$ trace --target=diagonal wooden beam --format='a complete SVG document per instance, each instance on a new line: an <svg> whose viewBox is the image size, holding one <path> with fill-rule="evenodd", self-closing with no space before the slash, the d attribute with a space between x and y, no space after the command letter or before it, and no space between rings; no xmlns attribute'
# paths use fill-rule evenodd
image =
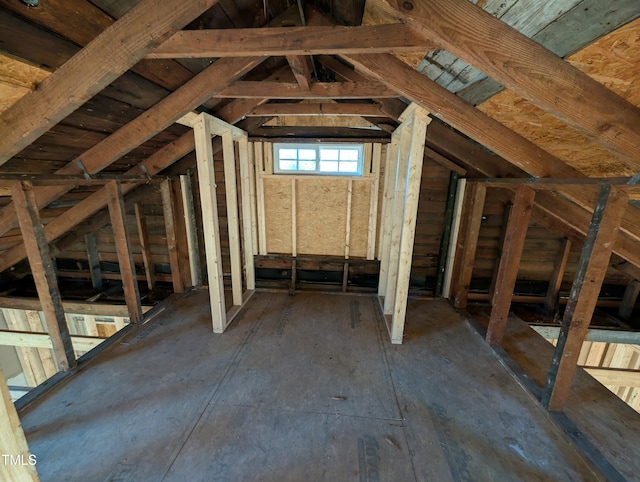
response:
<svg viewBox="0 0 640 482"><path fill-rule="evenodd" d="M322 99L326 98L337 99L360 99L383 98L397 98L397 93L376 82L351 82L341 83L337 82L327 83L313 83L308 90L304 89L297 84L263 81L243 81L232 84L218 92L214 97L227 98L245 98L296 99Z"/></svg>
<svg viewBox="0 0 640 482"><path fill-rule="evenodd" d="M218 91L260 63L263 58L249 58L240 59L220 59L153 107L100 142L64 167L55 173L74 175L88 173L93 174L103 169L127 153L155 135L198 106ZM70 190L72 186L55 186L36 189L36 195L40 208ZM0 213L0 233L4 233L16 225L17 219L8 205ZM13 132L16 127L12 126L9 130Z"/></svg>
<svg viewBox="0 0 640 482"><path fill-rule="evenodd" d="M289 55L285 57L300 87L305 90L309 90L311 83L311 71L308 58L302 55Z"/></svg>
<svg viewBox="0 0 640 482"><path fill-rule="evenodd" d="M640 170L640 109L616 94L540 45L466 0L414 0L407 2L400 0L378 0L383 7L406 21L426 37L454 55L474 66L489 76L574 128L582 132L624 160L634 169Z"/></svg>
<svg viewBox="0 0 640 482"><path fill-rule="evenodd" d="M19 214L20 226L23 235L24 245L28 255L29 262L49 333L52 342L54 357L58 370L64 371L76 365L75 356L70 335L63 308L56 275L35 200L33 188L28 182L24 183L16 182L12 189L15 208Z"/></svg>
<svg viewBox="0 0 640 482"><path fill-rule="evenodd" d="M322 26L205 30L184 30L176 33L147 56L147 58L209 58L251 56L276 56L357 53L404 52L428 51L434 46L413 29L403 24L389 24L385 25L351 27L343 26Z"/></svg>
<svg viewBox="0 0 640 482"><path fill-rule="evenodd" d="M582 346L586 338L597 300L611 256L613 243L618 233L621 219L628 202L626 195L612 190L611 186L602 186L581 255L567 306L565 311L558 341L552 360L542 401L543 405L552 411L561 411L566 403Z"/></svg>
<svg viewBox="0 0 640 482"><path fill-rule="evenodd" d="M504 176L506 172L514 172L514 166L536 177L554 177L585 178L582 174L557 158L488 116L389 54L377 55L353 55L344 57L370 77L383 83L405 97L428 110L462 132L499 155L511 164L500 168L503 172L495 175ZM574 224L582 233L586 233L590 217L596 203L595 195L585 191L579 192L568 190L562 192L564 198L560 198L555 205L550 200L550 194L541 192L537 199L537 206L543 198L551 213L555 213L566 222ZM622 224L622 235L616 240L615 253L640 267L640 256L632 244L640 240L640 210L630 206L626 211ZM486 172L487 164L479 158L476 169ZM564 205L571 211L575 211L575 216L570 216L558 207ZM522 172L516 171L511 175L521 176ZM489 165L489 169L499 169Z"/></svg>
<svg viewBox="0 0 640 482"><path fill-rule="evenodd" d="M4 163L89 99L138 62L160 42L184 26L217 2L217 0L203 0L195 2L186 2L179 0L142 0L123 17L105 30L81 51L64 64L38 87L0 115L0 129L4 134L0 138L0 164Z"/></svg>

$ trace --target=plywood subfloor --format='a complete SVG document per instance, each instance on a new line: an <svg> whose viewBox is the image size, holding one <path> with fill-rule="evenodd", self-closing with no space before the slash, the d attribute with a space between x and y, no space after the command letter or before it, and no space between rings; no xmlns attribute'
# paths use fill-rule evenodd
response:
<svg viewBox="0 0 640 482"><path fill-rule="evenodd" d="M256 293L239 319L222 335L211 334L206 291L194 291L170 305L161 315L107 350L22 414L23 426L42 481L187 481L318 481L599 480L584 460L503 367L478 336L445 302L410 302L405 345L391 347L373 297L351 295Z"/></svg>

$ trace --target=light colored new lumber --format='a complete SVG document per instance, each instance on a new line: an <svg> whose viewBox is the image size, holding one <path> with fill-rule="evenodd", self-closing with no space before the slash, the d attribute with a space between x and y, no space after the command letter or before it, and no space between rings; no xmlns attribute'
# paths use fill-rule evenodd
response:
<svg viewBox="0 0 640 482"><path fill-rule="evenodd" d="M198 286L202 284L200 276L200 255L198 238L197 233L196 217L191 172L186 175L180 175L183 208L185 213L185 226L187 241L192 286Z"/></svg>
<svg viewBox="0 0 640 482"><path fill-rule="evenodd" d="M232 132L229 130L222 133L225 190L227 218L227 226L229 243L232 287L233 305L242 305L242 267L240 243L240 233L237 194L236 167L235 156L235 145Z"/></svg>
<svg viewBox="0 0 640 482"><path fill-rule="evenodd" d="M453 272L456 261L456 256L459 232L462 219L461 215L465 202L464 198L466 190L466 179L462 178L457 181L455 200L452 225L446 261L442 295L445 298L449 298L452 282Z"/></svg>
<svg viewBox="0 0 640 482"><path fill-rule="evenodd" d="M640 371L636 370L630 370L611 368L602 368L584 367L585 371L595 378L604 385L620 387L640 387Z"/></svg>
<svg viewBox="0 0 640 482"><path fill-rule="evenodd" d="M295 257L297 256L297 204L296 183L296 179L294 176L291 180L291 231L292 237L291 241L292 251L292 256Z"/></svg>
<svg viewBox="0 0 640 482"><path fill-rule="evenodd" d="M49 333L42 333L25 331L9 330L0 330L0 345L42 349L52 349L52 343ZM76 351L88 351L103 342L106 338L94 336L79 336L75 335L70 337Z"/></svg>
<svg viewBox="0 0 640 482"><path fill-rule="evenodd" d="M263 178L264 172L264 151L262 142L253 142L255 157L254 156L255 165L256 196L257 206L257 222L259 246L259 255L267 255L267 250L265 209L264 188L264 182Z"/></svg>
<svg viewBox="0 0 640 482"><path fill-rule="evenodd" d="M379 189L381 156L381 151L382 147L380 143L374 143L372 151L372 165L370 175L374 178L370 190L369 213L367 243L367 259L372 261L375 257L378 211Z"/></svg>
<svg viewBox="0 0 640 482"><path fill-rule="evenodd" d="M345 244L344 253L345 259L348 259L350 255L351 235L351 227L352 207L353 185L353 181L349 179L347 189L346 214L345 240Z"/></svg>
<svg viewBox="0 0 640 482"><path fill-rule="evenodd" d="M237 140L238 148L238 156L240 172L240 186L242 210L243 250L245 279L247 290L255 290L255 278L254 255L255 250L254 239L254 218L253 213L255 196L252 196L251 185L251 176L252 170L249 159L250 154L249 143L246 135Z"/></svg>

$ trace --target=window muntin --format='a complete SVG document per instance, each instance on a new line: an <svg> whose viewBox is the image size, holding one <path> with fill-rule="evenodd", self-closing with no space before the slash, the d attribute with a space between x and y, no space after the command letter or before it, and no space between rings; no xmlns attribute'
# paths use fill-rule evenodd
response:
<svg viewBox="0 0 640 482"><path fill-rule="evenodd" d="M305 174L363 176L363 144L336 144L274 143L274 173L283 174Z"/></svg>

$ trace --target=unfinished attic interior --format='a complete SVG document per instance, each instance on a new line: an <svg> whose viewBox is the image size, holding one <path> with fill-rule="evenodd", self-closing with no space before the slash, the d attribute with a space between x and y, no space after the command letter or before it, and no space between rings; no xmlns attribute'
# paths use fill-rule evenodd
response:
<svg viewBox="0 0 640 482"><path fill-rule="evenodd" d="M9 481L333 480L637 480L640 462L640 205L640 4L635 0L296 0L0 0L0 257L1 479Z"/></svg>

